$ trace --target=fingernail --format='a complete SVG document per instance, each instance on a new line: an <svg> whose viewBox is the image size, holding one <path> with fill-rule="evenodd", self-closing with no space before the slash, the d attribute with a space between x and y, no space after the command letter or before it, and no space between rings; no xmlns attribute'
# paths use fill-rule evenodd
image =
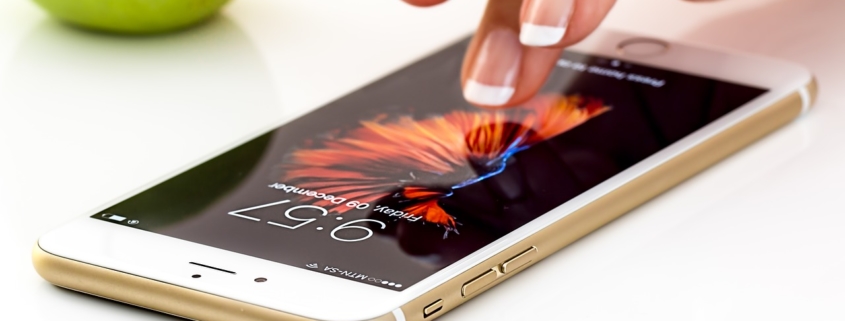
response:
<svg viewBox="0 0 845 321"><path fill-rule="evenodd" d="M548 46L556 44L561 41L566 32L567 27L574 8L574 0L528 0L529 2L524 8L525 12L522 15L522 22L520 34L520 42L528 46Z"/></svg>
<svg viewBox="0 0 845 321"><path fill-rule="evenodd" d="M516 81L519 74L522 54L522 47L514 31L507 29L497 29L488 33L480 48L468 80L464 87L464 98L471 102L479 105L498 106L503 105L509 101L515 92Z"/></svg>

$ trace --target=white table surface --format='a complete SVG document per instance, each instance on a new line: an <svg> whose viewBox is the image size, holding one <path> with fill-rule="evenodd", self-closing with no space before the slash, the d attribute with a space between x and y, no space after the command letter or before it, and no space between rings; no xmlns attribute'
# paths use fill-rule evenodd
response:
<svg viewBox="0 0 845 321"><path fill-rule="evenodd" d="M458 0L434 9L415 9L397 1L304 0L300 1L235 0L215 23L168 37L126 39L80 32L57 24L26 0L0 0L0 306L0 320L167 320L171 317L59 289L40 279L30 265L30 250L39 235L66 221L272 122L277 118L315 108L423 56L471 31L483 8L482 0ZM818 76L822 92L812 113L616 221L445 316L441 320L845 320L845 138L845 0L728 0L696 4L673 0L621 0L604 26L645 34L729 47L792 60L810 67Z"/></svg>

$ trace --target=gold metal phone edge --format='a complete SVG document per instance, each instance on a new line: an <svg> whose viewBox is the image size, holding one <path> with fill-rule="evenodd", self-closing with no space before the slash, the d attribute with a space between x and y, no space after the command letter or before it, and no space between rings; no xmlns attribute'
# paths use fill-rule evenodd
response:
<svg viewBox="0 0 845 321"><path fill-rule="evenodd" d="M523 270L680 183L789 122L801 114L803 106L814 103L817 96L817 84L814 78L802 89L809 93L810 101L803 101L801 93L795 92L750 116L728 129L717 134L626 184L473 267L402 306L405 321L433 320ZM310 319L247 303L73 260L48 253L36 244L31 255L36 271L46 280L56 286L188 319L201 320L249 321L273 320L288 321L306 321ZM512 273L502 274L490 285L467 297L462 297L461 288L465 282L492 268L497 269L501 263L533 246L537 248L536 258ZM426 319L423 314L424 307L438 300L444 300L442 309ZM392 312L371 321L401 321Z"/></svg>

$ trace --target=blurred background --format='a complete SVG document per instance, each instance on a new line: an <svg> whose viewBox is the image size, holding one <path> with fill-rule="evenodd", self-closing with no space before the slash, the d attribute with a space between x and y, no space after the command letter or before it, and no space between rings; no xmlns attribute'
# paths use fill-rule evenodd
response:
<svg viewBox="0 0 845 321"><path fill-rule="evenodd" d="M40 234L280 119L308 112L470 34L480 17L484 0L453 0L435 8L418 9L396 0L232 1L217 18L187 30L155 36L130 37L82 31L54 21L29 0L0 0L0 261L0 275L5 276L0 291L0 320L168 320L174 318L56 288L39 278L31 266L29 252ZM845 297L845 206L841 201L845 179L845 125L845 81L844 2L839 0L746 0L742 1L620 0L602 27L674 40L728 48L790 60L805 65L816 73L822 90L813 112L443 317L442 320L500 320L515 318L534 320L845 320L841 303Z"/></svg>

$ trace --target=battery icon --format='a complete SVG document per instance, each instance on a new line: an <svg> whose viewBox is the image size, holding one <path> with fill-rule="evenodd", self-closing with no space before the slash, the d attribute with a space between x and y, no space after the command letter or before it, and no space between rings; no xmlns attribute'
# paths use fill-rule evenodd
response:
<svg viewBox="0 0 845 321"><path fill-rule="evenodd" d="M114 221L121 222L125 220L126 220L126 218L118 215L110 214L103 214L103 217Z"/></svg>

